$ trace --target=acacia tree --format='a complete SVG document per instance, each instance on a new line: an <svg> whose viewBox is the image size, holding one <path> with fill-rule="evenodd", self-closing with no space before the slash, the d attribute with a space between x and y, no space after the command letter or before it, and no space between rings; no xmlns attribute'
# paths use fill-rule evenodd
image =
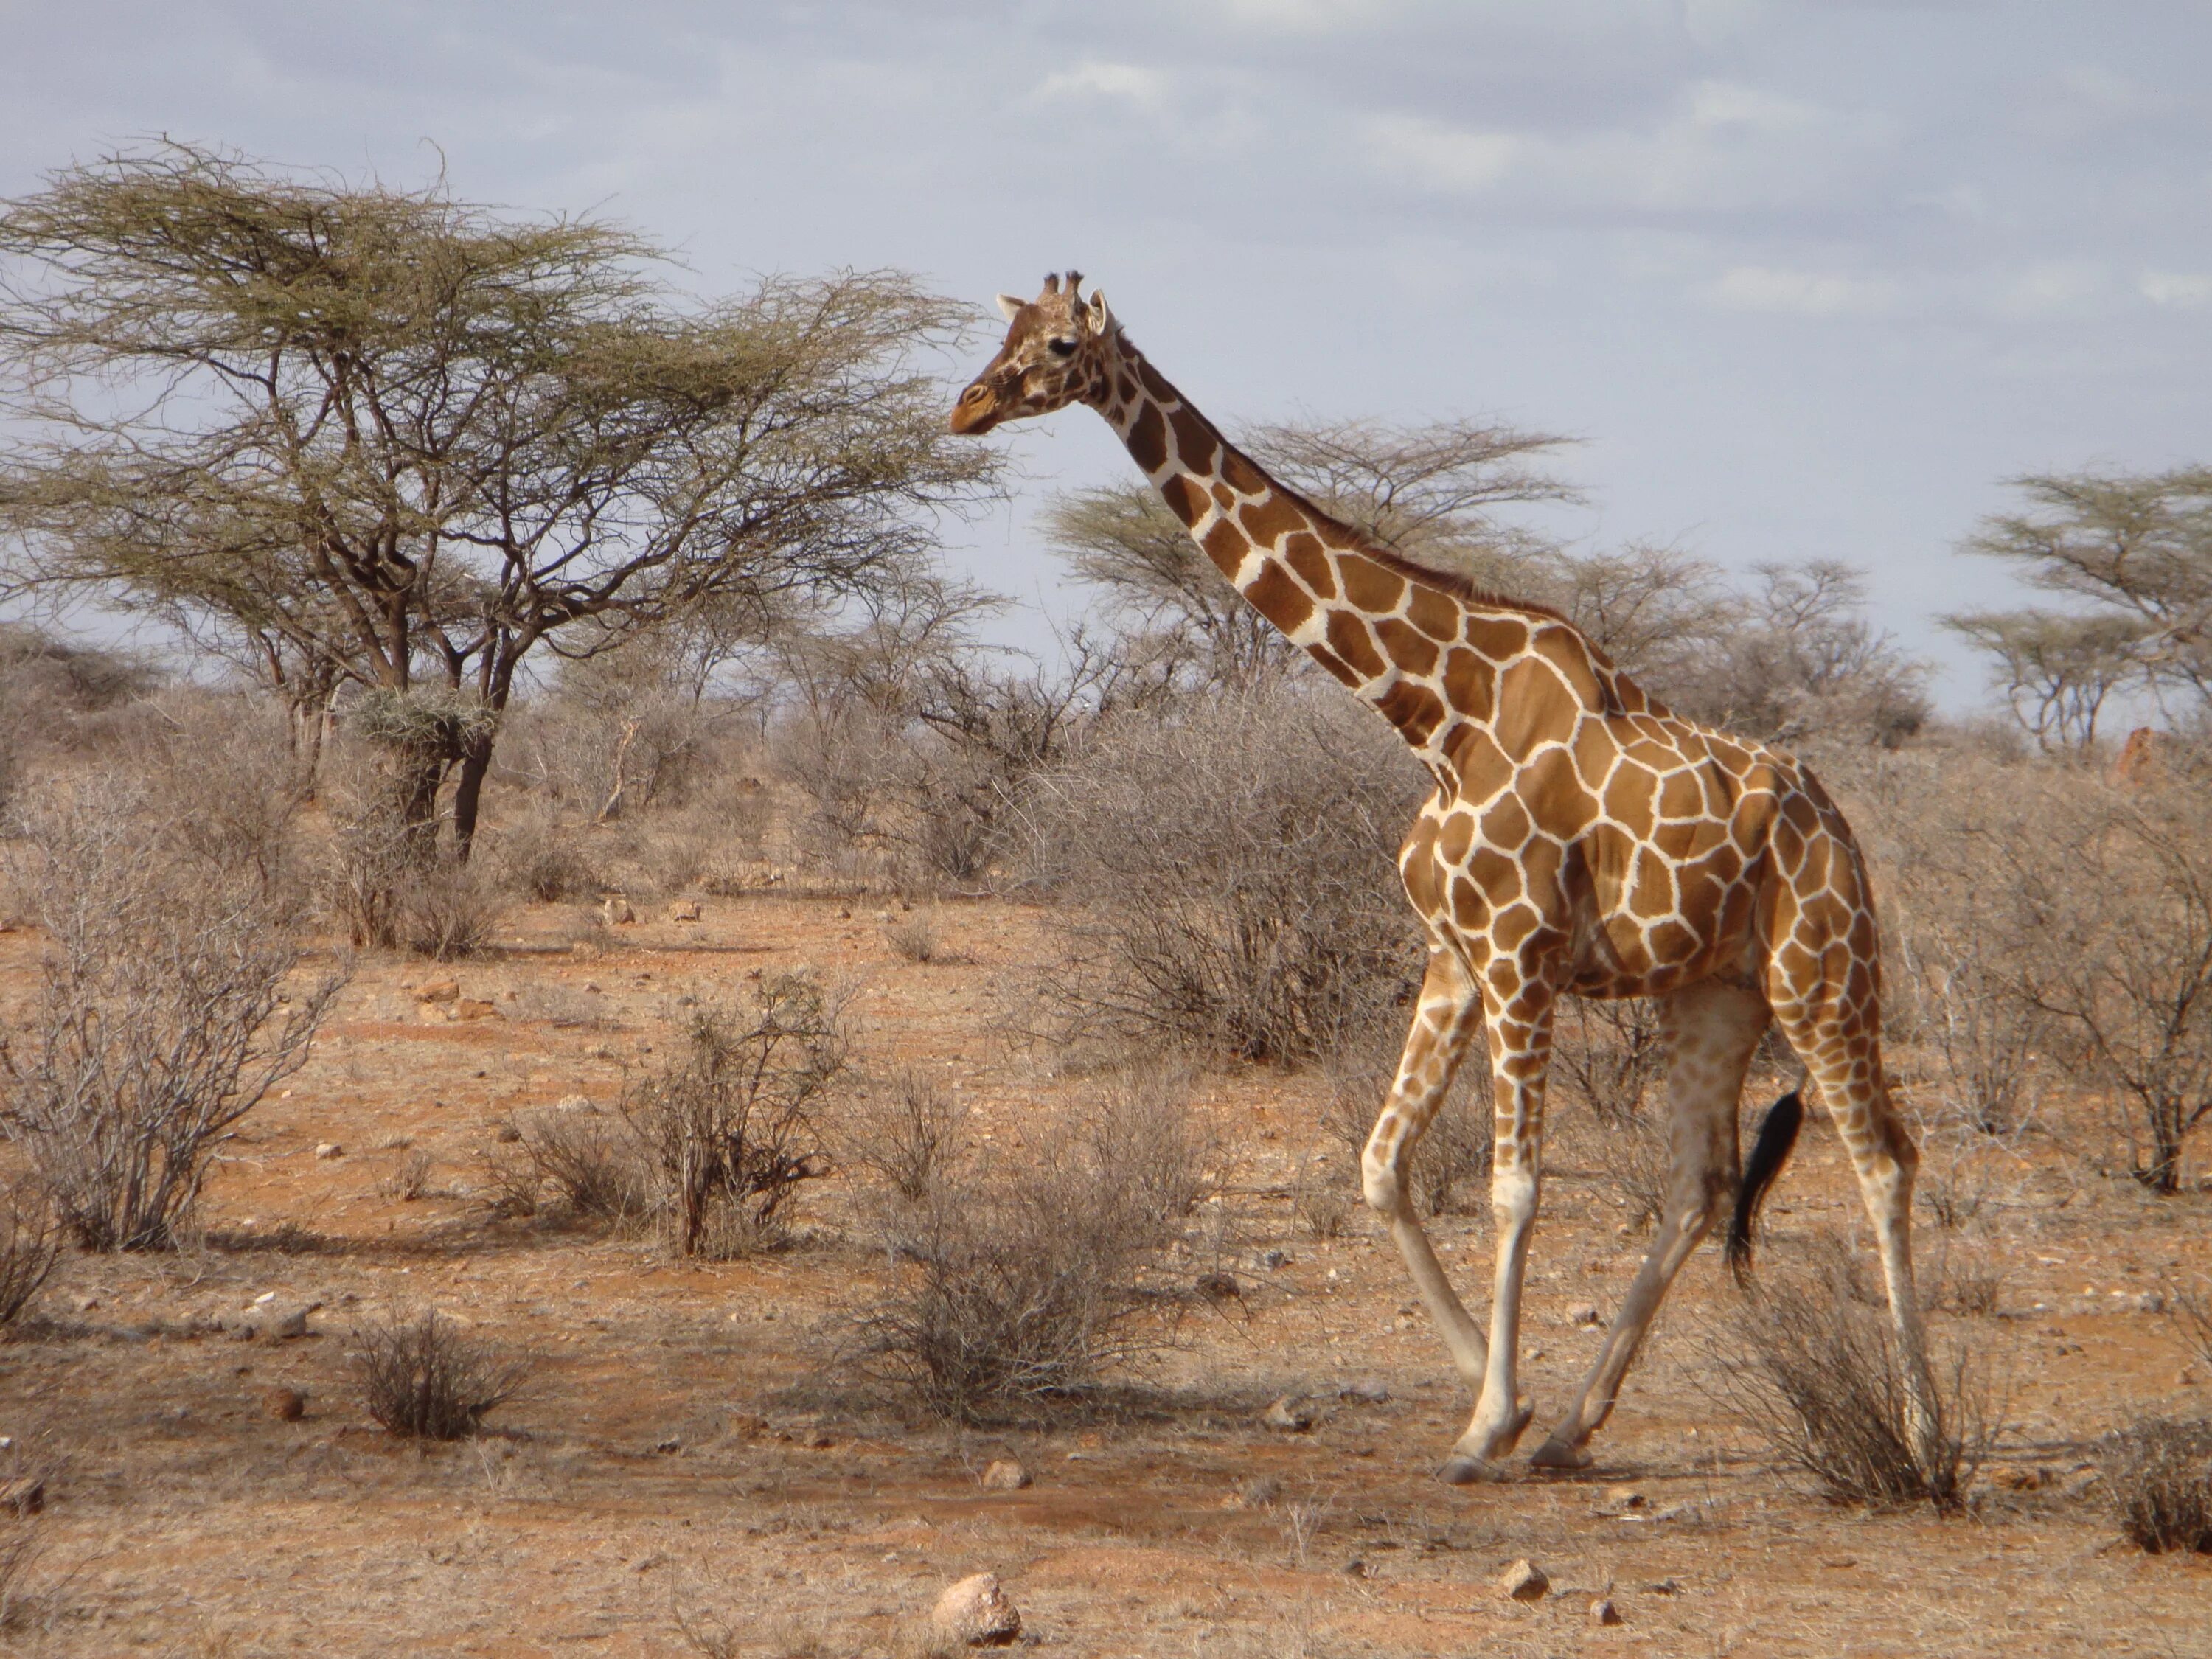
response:
<svg viewBox="0 0 2212 1659"><path fill-rule="evenodd" d="M1991 516L1964 545L1964 552L2007 562L2031 585L2073 601L2067 610L1960 613L1946 622L1995 658L1996 678L2020 720L2039 738L2086 746L2094 736L2094 713L2112 690L2131 682L2200 711L2212 708L2212 467L2198 465L2149 474L2038 474L2013 481L2029 503L2024 512Z"/></svg>
<svg viewBox="0 0 2212 1659"><path fill-rule="evenodd" d="M2034 737L2043 751L2081 755L2093 751L2104 706L2116 690L2142 678L2140 623L2130 617L2109 613L2079 617L2031 609L2017 611L1967 613L1944 618L1946 627L1961 635L1991 658L1991 678L2019 724Z"/></svg>
<svg viewBox="0 0 2212 1659"><path fill-rule="evenodd" d="M409 821L432 828L440 781L451 774L455 849L465 857L501 714L532 653L590 655L708 605L855 592L908 574L926 557L933 516L990 486L993 458L942 434L941 395L924 357L957 331L963 313L896 272L771 280L734 301L693 301L654 273L657 248L597 222L518 218L455 200L442 182L413 191L301 176L201 148L168 144L52 174L46 190L0 208L0 368L21 432L0 453L0 528L17 582L79 589L176 624L260 675L307 717L349 684L369 695L371 722L404 752Z"/></svg>

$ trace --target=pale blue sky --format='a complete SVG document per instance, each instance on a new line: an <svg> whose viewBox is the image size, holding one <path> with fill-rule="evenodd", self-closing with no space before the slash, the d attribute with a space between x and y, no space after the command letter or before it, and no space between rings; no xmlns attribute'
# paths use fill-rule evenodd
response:
<svg viewBox="0 0 2212 1659"><path fill-rule="evenodd" d="M1158 362L1214 416L1490 414L1584 438L1569 465L1595 500L1565 527L1591 542L1670 538L1724 565L1833 556L1870 568L1881 620L1911 646L1959 659L1929 618L1999 596L1996 572L1950 550L2019 471L2094 465L2146 468L2212 457L2212 5L2195 2L1770 4L1765 0L1182 0L1176 4L398 4L0 3L0 193L28 191L46 169L163 131L282 161L413 183L444 162L459 195L522 207L608 213L682 250L701 288L732 288L758 271L898 264L964 298L1031 289L1048 266L1082 266ZM1127 476L1104 426L1076 411L1013 439L1028 470L1015 507L977 529L960 555L990 584L1034 598L1054 580L1026 526L1048 489ZM1954 703L1978 691L1969 667L1946 687Z"/></svg>

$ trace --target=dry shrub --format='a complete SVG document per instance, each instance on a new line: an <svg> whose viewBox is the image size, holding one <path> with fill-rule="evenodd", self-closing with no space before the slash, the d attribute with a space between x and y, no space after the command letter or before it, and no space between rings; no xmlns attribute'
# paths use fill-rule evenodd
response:
<svg viewBox="0 0 2212 1659"><path fill-rule="evenodd" d="M887 925L883 933L895 954L909 963L922 966L945 959L944 947L933 918L924 913L913 914Z"/></svg>
<svg viewBox="0 0 2212 1659"><path fill-rule="evenodd" d="M532 901L547 903L595 894L602 884L601 873L583 850L544 818L532 816L506 830L493 845L500 877L511 890Z"/></svg>
<svg viewBox="0 0 2212 1659"><path fill-rule="evenodd" d="M11 1514L0 1514L0 1632L13 1632L25 1627L40 1595L31 1588L34 1571L45 1553L46 1542L36 1522L29 1517Z"/></svg>
<svg viewBox="0 0 2212 1659"><path fill-rule="evenodd" d="M541 1187L550 1187L570 1216L617 1225L650 1215L655 1206L653 1175L646 1148L627 1120L593 1110L571 1107L517 1114L514 1121L520 1150Z"/></svg>
<svg viewBox="0 0 2212 1659"><path fill-rule="evenodd" d="M1014 1407L1081 1394L1112 1368L1158 1351L1172 1340L1176 1307L1164 1267L1200 1195L1207 1150L1191 1118L1186 1085L1170 1076L1130 1075L1025 1132L1050 1152L1018 1160L992 1157L936 1179L916 1201L889 1211L882 1224L894 1274L882 1293L860 1316L853 1357L867 1372L904 1385L932 1412L964 1423Z"/></svg>
<svg viewBox="0 0 2212 1659"><path fill-rule="evenodd" d="M2122 1532L2132 1542L2150 1553L2187 1552L2212 1553L2212 1421L2148 1419L2106 1437L2099 1447L2099 1468Z"/></svg>
<svg viewBox="0 0 2212 1659"><path fill-rule="evenodd" d="M896 1074L886 1091L863 1100L844 1132L843 1146L847 1160L882 1177L901 1198L912 1201L924 1198L939 1176L959 1156L963 1142L966 1109L941 1086L918 1071L908 1067Z"/></svg>
<svg viewBox="0 0 2212 1659"><path fill-rule="evenodd" d="M392 927L393 941L418 957L442 962L457 961L482 953L489 945L501 914L489 883L471 867L455 865L434 854L428 866L410 872L395 888Z"/></svg>
<svg viewBox="0 0 2212 1659"><path fill-rule="evenodd" d="M1333 1178L1326 1166L1317 1169L1310 1159L1303 1164L1293 1192L1293 1217L1298 1227L1307 1237L1318 1240L1334 1240L1345 1237L1351 1229L1353 1210L1350 1182Z"/></svg>
<svg viewBox="0 0 2212 1659"><path fill-rule="evenodd" d="M51 1275L58 1258L60 1235L51 1201L44 1193L11 1187L0 1198L0 1330L12 1326ZM4 1601L4 1577L0 1577L0 1601Z"/></svg>
<svg viewBox="0 0 2212 1659"><path fill-rule="evenodd" d="M2111 1104L2136 1178L2161 1194L2178 1192L2186 1139L2212 1109L2212 816L2203 788L2186 780L2120 788L2087 769L1998 764L1967 753L1895 757L1862 780L1877 810L1854 815L1872 826L1881 860L1893 874L1893 928L1905 966L1893 1019L1931 1050L1946 1111L1986 1133L2009 1134L2029 1122L2043 1065L2062 1066L2076 1085Z"/></svg>
<svg viewBox="0 0 2212 1659"><path fill-rule="evenodd" d="M212 864L180 843L126 785L98 779L40 803L23 824L47 940L33 1024L37 1046L22 1061L7 1051L0 1077L0 1116L30 1158L67 1229L88 1249L168 1249L192 1211L213 1150L271 1088L304 1064L313 1035L345 978L340 971L286 992L301 954L291 900L246 872Z"/></svg>
<svg viewBox="0 0 2212 1659"><path fill-rule="evenodd" d="M142 811L165 823L167 835L187 859L204 866L249 874L264 887L290 893L307 880L295 828L299 813L311 796L313 779L295 750L284 712L268 697L191 690L165 693L152 702L161 723L141 733L119 758L134 780Z"/></svg>
<svg viewBox="0 0 2212 1659"><path fill-rule="evenodd" d="M2191 1291L2175 1291L2172 1298L2174 1316L2180 1328L2182 1342L2208 1367L2212 1367L2212 1293L2203 1290Z"/></svg>
<svg viewBox="0 0 2212 1659"><path fill-rule="evenodd" d="M850 1042L841 1003L802 975L780 975L763 978L749 1006L695 1012L682 1058L633 1085L622 1103L623 1114L645 1148L659 1186L659 1204L681 1255L722 1256L775 1245L785 1237L786 1208L801 1184L829 1172L812 1109L844 1066Z"/></svg>
<svg viewBox="0 0 2212 1659"><path fill-rule="evenodd" d="M1244 1060L1297 1060L1328 1054L1383 1018L1407 1017L1424 954L1395 871L1395 854L1425 782L1401 742L1363 710L1291 687L1240 691L1117 720L1075 760L1039 777L1030 793L1030 845L1033 873L1062 901L1051 915L1063 956L1039 989L1069 1027L1176 1042Z"/></svg>
<svg viewBox="0 0 2212 1659"><path fill-rule="evenodd" d="M390 781L371 765L334 763L326 769L326 797L331 832L320 884L324 904L345 927L354 948L390 949L398 945L402 893L419 866L415 837L406 822L404 804Z"/></svg>
<svg viewBox="0 0 2212 1659"><path fill-rule="evenodd" d="M352 1360L371 1418L393 1435L449 1441L475 1434L489 1412L517 1397L535 1368L530 1359L503 1354L453 1321L429 1310L419 1315L374 1321L355 1329Z"/></svg>
<svg viewBox="0 0 2212 1659"><path fill-rule="evenodd" d="M1813 1476L1832 1498L1883 1507L1927 1502L1942 1513L1956 1510L1999 1428L1978 1364L1963 1341L1932 1364L1936 1417L1932 1463L1923 1465L1907 1425L1907 1364L1887 1313L1868 1306L1847 1273L1832 1265L1794 1275L1768 1267L1731 1322L1727 1338L1716 1345L1717 1393L1781 1460Z"/></svg>

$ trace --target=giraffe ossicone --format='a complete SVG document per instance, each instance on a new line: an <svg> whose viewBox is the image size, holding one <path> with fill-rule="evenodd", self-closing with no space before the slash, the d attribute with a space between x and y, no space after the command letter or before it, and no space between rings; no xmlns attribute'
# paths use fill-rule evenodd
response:
<svg viewBox="0 0 2212 1659"><path fill-rule="evenodd" d="M1747 1182L1741 1170L1737 1121L1741 1086L1760 1036L1778 1024L1835 1122L1854 1166L1881 1253L1893 1319L1907 1359L1911 1427L1926 1468L1934 1468L1935 1402L1911 1270L1909 1212L1917 1152L1890 1098L1880 1054L1880 969L1875 910L1863 860L1844 817L1809 771L1784 753L1684 720L1652 700L1557 612L1489 592L1375 544L1266 475L1144 359L1097 291L1085 298L1072 270L1026 302L1000 295L1010 325L1000 349L955 404L951 429L967 435L1081 402L1100 411L1211 562L1266 618L1397 729L1437 781L1400 854L1403 884L1428 935L1430 959L1401 1062L1362 1158L1364 1196L1387 1224L1459 1373L1477 1396L1473 1419L1441 1472L1452 1482L1493 1477L1530 1420L1516 1376L1523 1275L1540 1192L1542 1111L1558 996L1653 998L1667 1044L1672 1158L1663 1217L1583 1386L1531 1460L1539 1468L1577 1468L1681 1263L1732 1205L1734 1247L1795 1133L1795 1098L1781 1102ZM1458 1298L1408 1199L1407 1164L1479 1030L1489 1048L1495 1118L1496 1263L1486 1332Z"/></svg>

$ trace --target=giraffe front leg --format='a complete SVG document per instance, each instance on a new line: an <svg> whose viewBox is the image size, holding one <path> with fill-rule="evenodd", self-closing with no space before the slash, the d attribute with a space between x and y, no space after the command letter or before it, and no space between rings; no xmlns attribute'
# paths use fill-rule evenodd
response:
<svg viewBox="0 0 2212 1659"><path fill-rule="evenodd" d="M1447 950L1432 951L1417 1011L1390 1096L1368 1140L1362 1159L1363 1196L1384 1223L1401 1250L1418 1293L1439 1332L1457 1371L1471 1389L1481 1387L1488 1358L1481 1327L1465 1310L1414 1212L1408 1189L1408 1172L1413 1153L1449 1089L1475 1024L1480 993L1463 963Z"/></svg>
<svg viewBox="0 0 2212 1659"><path fill-rule="evenodd" d="M1489 1023L1497 1114L1492 1193L1496 1237L1496 1261L1487 1363L1473 1419L1438 1474L1449 1484L1465 1484L1499 1477L1499 1462L1511 1453L1533 1415L1534 1405L1517 1390L1518 1329L1528 1249L1540 1195L1540 1147L1544 1083L1549 1059L1551 1002L1548 988L1533 983L1491 1016Z"/></svg>

